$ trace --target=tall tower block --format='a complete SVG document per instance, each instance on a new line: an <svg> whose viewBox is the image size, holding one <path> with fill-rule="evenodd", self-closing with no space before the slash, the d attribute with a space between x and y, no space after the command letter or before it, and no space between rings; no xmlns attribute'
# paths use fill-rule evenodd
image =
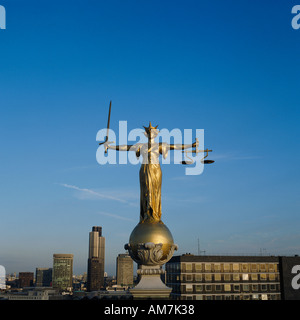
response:
<svg viewBox="0 0 300 320"><path fill-rule="evenodd" d="M87 291L93 291L100 290L104 285L104 276L105 254L105 239L102 235L102 227L98 226L93 226L92 230L89 234L89 245L88 268Z"/></svg>

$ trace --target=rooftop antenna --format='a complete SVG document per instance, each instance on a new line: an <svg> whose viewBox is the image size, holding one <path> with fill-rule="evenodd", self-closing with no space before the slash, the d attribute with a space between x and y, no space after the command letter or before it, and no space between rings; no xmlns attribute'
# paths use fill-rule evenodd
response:
<svg viewBox="0 0 300 320"><path fill-rule="evenodd" d="M206 251L204 250L201 251L200 248L200 241L198 237L198 255L201 255L201 252L205 253L204 254L205 256Z"/></svg>
<svg viewBox="0 0 300 320"><path fill-rule="evenodd" d="M260 248L260 254L261 256L266 255L266 248Z"/></svg>

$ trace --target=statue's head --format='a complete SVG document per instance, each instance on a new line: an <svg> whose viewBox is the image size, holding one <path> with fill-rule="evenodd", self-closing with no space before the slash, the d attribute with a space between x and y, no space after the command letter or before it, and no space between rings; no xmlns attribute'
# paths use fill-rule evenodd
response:
<svg viewBox="0 0 300 320"><path fill-rule="evenodd" d="M143 126L145 130L144 135L145 133L145 136L151 139L151 138L155 138L158 134L159 132L158 128L157 130L158 125L154 127L151 124L151 122L149 122L149 127L147 127Z"/></svg>

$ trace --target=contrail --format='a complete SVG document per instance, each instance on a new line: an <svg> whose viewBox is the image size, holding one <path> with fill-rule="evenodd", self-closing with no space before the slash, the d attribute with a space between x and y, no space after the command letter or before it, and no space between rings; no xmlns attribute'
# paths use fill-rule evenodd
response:
<svg viewBox="0 0 300 320"><path fill-rule="evenodd" d="M60 184L63 186L67 188L73 189L78 191L85 192L87 193L95 196L102 199L107 199L116 201L128 204L129 205L133 205L133 204L125 200L112 196L101 193L85 188L81 188L73 185L65 184Z"/></svg>

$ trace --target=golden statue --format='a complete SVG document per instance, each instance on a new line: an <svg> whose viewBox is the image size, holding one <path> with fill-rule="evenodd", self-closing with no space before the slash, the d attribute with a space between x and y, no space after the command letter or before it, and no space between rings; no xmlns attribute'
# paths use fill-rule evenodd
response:
<svg viewBox="0 0 300 320"><path fill-rule="evenodd" d="M180 162L183 164L192 164L193 160L188 157L187 153L195 153L206 152L206 156L200 161L205 164L215 162L211 160L204 160L211 150L198 150L198 139L192 144L179 144L157 143L155 139L159 133L158 126L153 127L150 122L148 127L144 127L145 131L144 133L148 140L146 143L137 143L133 145L110 145L108 138L111 109L111 103L110 103L106 136L104 141L98 144L100 145L104 144L105 152L109 149L120 151L134 151L137 158L142 157L142 164L139 172L140 188L140 220L131 233L129 241L124 247L129 253L131 257L139 266L137 272L141 277L139 284L134 288L130 290L134 298L168 298L172 289L165 286L161 281L160 275L165 273L161 266L171 259L173 252L179 248L174 242L173 237L169 229L161 220L161 197L162 173L159 161L159 156L162 155L166 160L169 150L185 150L186 156L189 160ZM188 152L188 148L194 148Z"/></svg>
<svg viewBox="0 0 300 320"><path fill-rule="evenodd" d="M139 143L132 145L121 145L113 146L105 142L105 149L111 149L121 151L134 151L138 159L141 155L143 158L142 164L139 172L140 188L140 223L148 222L152 223L159 222L161 223L161 195L162 173L159 161L159 154L166 158L169 150L182 150L198 146L198 142L191 144L176 144L158 143L154 140L157 136L159 131L157 127L153 127L150 121L149 127L145 127L145 135L148 139L148 143Z"/></svg>

